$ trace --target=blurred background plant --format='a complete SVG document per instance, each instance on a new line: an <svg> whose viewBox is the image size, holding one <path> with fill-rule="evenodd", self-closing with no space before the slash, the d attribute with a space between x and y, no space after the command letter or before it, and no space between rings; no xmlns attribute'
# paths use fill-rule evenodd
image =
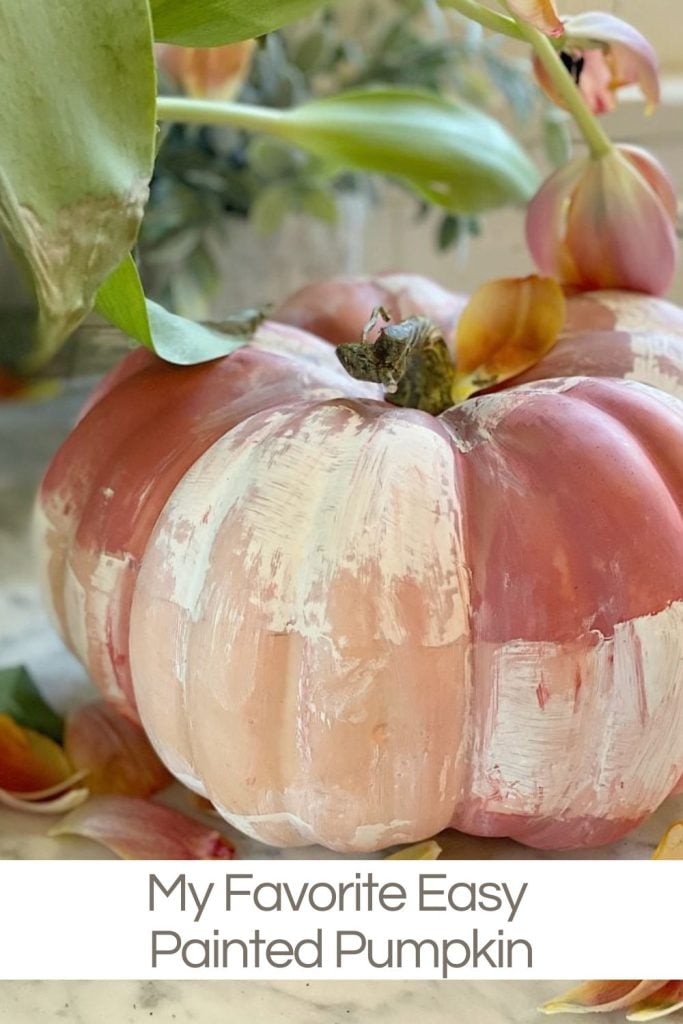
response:
<svg viewBox="0 0 683 1024"><path fill-rule="evenodd" d="M241 101L285 110L313 97L330 96L347 89L377 85L410 86L463 99L513 124L516 134L528 139L541 133L550 162L560 164L567 158L570 138L565 114L549 104L531 78L528 60L506 53L500 37L484 34L480 27L440 8L434 0L404 0L387 5L381 1L337 6L249 44L237 44L212 51L183 51L175 47L159 47L160 92L227 98L236 94ZM382 199L377 181L360 173L344 173L284 142L231 129L175 123L162 137L138 248L138 259L147 294L184 316L206 318L225 271L218 254L231 244L231 227L246 220L261 237L277 231L291 214L303 215L334 226L344 215L350 196L372 203ZM483 228L478 218L444 213L416 200L416 217L434 219L434 243L441 251L461 247Z"/></svg>

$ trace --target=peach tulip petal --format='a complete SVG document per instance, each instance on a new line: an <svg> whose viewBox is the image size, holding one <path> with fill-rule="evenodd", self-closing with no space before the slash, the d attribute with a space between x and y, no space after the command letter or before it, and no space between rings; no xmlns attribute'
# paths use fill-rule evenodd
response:
<svg viewBox="0 0 683 1024"><path fill-rule="evenodd" d="M566 303L561 287L554 278L532 275L525 278L502 279L486 283L475 292L461 315L456 332L456 355L458 375L454 392L454 400L462 400L477 391L509 379L536 364L555 344L564 325L566 317Z"/></svg>
<svg viewBox="0 0 683 1024"><path fill-rule="evenodd" d="M170 783L172 778L154 751L142 728L136 723L124 716L114 706L101 702L93 702L82 707L68 717L65 726L64 743L65 749L74 767L87 773L87 784L91 791L98 794L107 793L141 797L150 796Z"/></svg>
<svg viewBox="0 0 683 1024"><path fill-rule="evenodd" d="M571 50L572 40L597 42L603 44L603 50L586 50L583 55L586 61L590 54L596 54L601 58L609 74L609 90L613 93L624 85L638 84L645 98L648 111L653 110L660 100L659 60L652 45L640 32L627 22L609 13L596 11L583 13L567 19L564 24L567 40L567 47ZM584 67L580 83L583 91L584 76L597 72L597 59Z"/></svg>
<svg viewBox="0 0 683 1024"><path fill-rule="evenodd" d="M243 84L248 74L256 40L247 40L211 48L186 47L169 44L157 44L156 50L159 65L190 97L226 101L233 99Z"/></svg>
<svg viewBox="0 0 683 1024"><path fill-rule="evenodd" d="M564 26L559 17L555 4L552 0L509 0L508 7L515 16L530 24L535 28L549 36L558 36L563 34Z"/></svg>
<svg viewBox="0 0 683 1024"><path fill-rule="evenodd" d="M542 1011L547 1014L566 1013L610 1012L632 1007L666 985L667 981L592 981L579 985L541 1007Z"/></svg>
<svg viewBox="0 0 683 1024"><path fill-rule="evenodd" d="M199 859L232 859L236 853L233 844L216 830L210 829L193 819L169 807L132 797L108 795L95 797L69 815L50 831L51 836L77 835L100 843L123 859L149 859L172 860Z"/></svg>
<svg viewBox="0 0 683 1024"><path fill-rule="evenodd" d="M678 217L678 197L673 183L659 161L651 154L640 147L624 144L619 146L619 150L637 170L661 200L672 222L675 223Z"/></svg>
<svg viewBox="0 0 683 1024"><path fill-rule="evenodd" d="M33 730L18 725L8 715L0 714L0 787L11 792L19 792L41 790L61 783L73 774L73 769L61 747L53 740Z"/></svg>
<svg viewBox="0 0 683 1024"><path fill-rule="evenodd" d="M672 825L669 829L659 844L653 856L654 860L683 860L683 821L679 821Z"/></svg>

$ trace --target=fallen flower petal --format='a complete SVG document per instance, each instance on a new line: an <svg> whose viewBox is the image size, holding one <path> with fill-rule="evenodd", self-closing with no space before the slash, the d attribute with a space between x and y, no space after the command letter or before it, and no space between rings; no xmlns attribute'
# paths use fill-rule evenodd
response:
<svg viewBox="0 0 683 1024"><path fill-rule="evenodd" d="M457 375L453 398L457 402L477 391L509 379L536 364L555 344L564 325L566 317L566 302L561 288L556 280L533 275L522 279L503 279L486 283L475 292L461 315L456 332L456 359Z"/></svg>
<svg viewBox="0 0 683 1024"><path fill-rule="evenodd" d="M59 784L72 777L73 769L66 755L60 746L51 739L33 730L17 725L9 715L0 714L0 787L11 792L28 792L45 789Z"/></svg>
<svg viewBox="0 0 683 1024"><path fill-rule="evenodd" d="M396 860L435 860L439 858L443 850L436 840L429 840L402 849L393 854L389 855L383 859Z"/></svg>
<svg viewBox="0 0 683 1024"><path fill-rule="evenodd" d="M640 1002L668 984L666 981L592 981L580 985L541 1007L542 1011L547 1014L562 1013L576 1013L609 1012L633 1007Z"/></svg>
<svg viewBox="0 0 683 1024"><path fill-rule="evenodd" d="M643 1000L628 1014L626 1019L630 1021L649 1021L663 1018L683 1008L683 981L678 980L668 982L665 986Z"/></svg>
<svg viewBox="0 0 683 1024"><path fill-rule="evenodd" d="M96 794L108 793L142 797L150 796L171 783L171 777L153 749L142 728L105 702L94 702L85 705L69 715L65 724L64 747L74 767L87 772L89 789Z"/></svg>
<svg viewBox="0 0 683 1024"><path fill-rule="evenodd" d="M683 860L683 821L680 821L671 826L659 844L653 856L654 860Z"/></svg>
<svg viewBox="0 0 683 1024"><path fill-rule="evenodd" d="M36 802L46 800L64 793L68 790L73 789L77 784L83 780L87 773L83 771L76 771L69 777L61 782L41 790L22 792L12 792L12 796L17 799L32 802Z"/></svg>
<svg viewBox="0 0 683 1024"><path fill-rule="evenodd" d="M564 30L563 22L559 17L555 3L551 0L508 0L507 6L514 15L549 36L558 36L563 34Z"/></svg>
<svg viewBox="0 0 683 1024"><path fill-rule="evenodd" d="M52 836L77 835L100 843L122 858L147 860L220 859L232 859L236 853L232 843L220 833L169 807L132 797L131 796L96 796L65 818L48 833Z"/></svg>
<svg viewBox="0 0 683 1024"><path fill-rule="evenodd" d="M72 789L59 795L47 800L38 801L33 793L29 798L26 794L20 795L0 788L0 804L10 809L37 815L49 815L62 814L72 810L86 801L90 794L87 788Z"/></svg>

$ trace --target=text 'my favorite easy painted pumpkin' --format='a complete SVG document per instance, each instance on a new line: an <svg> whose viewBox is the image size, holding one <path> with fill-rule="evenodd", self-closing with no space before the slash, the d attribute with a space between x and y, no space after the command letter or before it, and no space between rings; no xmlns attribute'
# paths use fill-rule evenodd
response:
<svg viewBox="0 0 683 1024"><path fill-rule="evenodd" d="M418 278L396 277L326 284L289 300L276 315L300 326L265 323L253 343L224 359L181 370L139 349L105 379L45 475L37 519L47 593L62 634L105 695L138 713L160 756L178 778L210 799L229 822L266 843L287 846L319 842L338 851L366 852L432 835L448 825L476 834L511 836L539 848L591 847L626 834L681 784L683 765L683 312L660 300L608 292L571 299L565 334L545 359L518 380L434 415L389 404L378 385L354 380L341 366L329 341L354 341L371 307L383 303L397 319L424 311L451 334L464 300Z"/></svg>

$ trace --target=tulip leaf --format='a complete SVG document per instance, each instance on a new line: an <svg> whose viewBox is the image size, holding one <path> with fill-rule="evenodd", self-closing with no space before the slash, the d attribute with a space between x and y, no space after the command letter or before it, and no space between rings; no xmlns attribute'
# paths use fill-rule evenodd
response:
<svg viewBox="0 0 683 1024"><path fill-rule="evenodd" d="M173 314L160 305L145 298L135 263L129 254L97 292L96 307L98 312L127 335L154 351L166 361L180 365L190 365L208 361L227 355L248 343L250 334L261 319L251 311L243 318L221 324L206 326Z"/></svg>
<svg viewBox="0 0 683 1024"><path fill-rule="evenodd" d="M143 212L153 163L155 134L155 77L148 0L117 0L116 4L63 0L53 3L4 0L0 6L0 34L5 56L0 65L0 228L32 283L38 308L35 349L29 358L35 366L47 360L91 308L96 290L134 244Z"/></svg>
<svg viewBox="0 0 683 1024"><path fill-rule="evenodd" d="M47 736L57 742L61 742L63 733L63 722L45 702L36 687L28 671L22 665L0 669L0 713L9 716L16 724Z"/></svg>
<svg viewBox="0 0 683 1024"><path fill-rule="evenodd" d="M326 4L328 0L235 0L151 0L151 7L155 37L160 40L187 46L213 46L258 37L279 28L292 21L309 15Z"/></svg>
<svg viewBox="0 0 683 1024"><path fill-rule="evenodd" d="M458 213L473 214L511 202L523 202L531 198L538 185L537 171L522 149L499 123L487 115L466 105L447 100L426 92L397 88L360 90L312 101L283 114L287 137L317 155L334 163L401 178L431 201Z"/></svg>

